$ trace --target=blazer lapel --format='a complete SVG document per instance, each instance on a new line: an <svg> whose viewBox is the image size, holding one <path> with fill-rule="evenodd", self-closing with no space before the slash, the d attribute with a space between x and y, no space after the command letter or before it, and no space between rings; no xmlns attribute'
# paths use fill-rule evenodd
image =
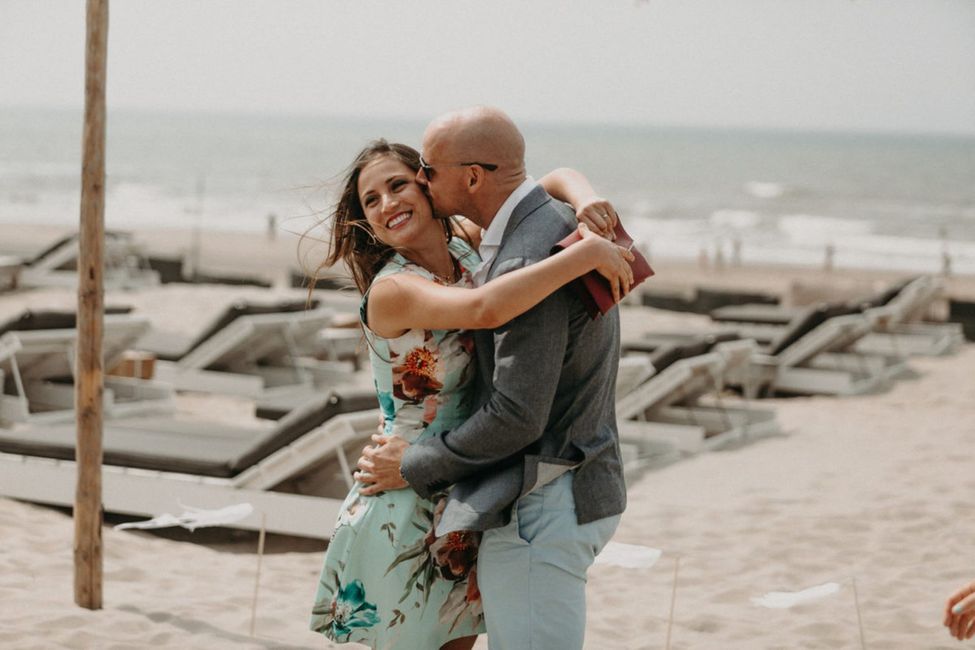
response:
<svg viewBox="0 0 975 650"><path fill-rule="evenodd" d="M501 251L512 234L530 214L552 199L540 184L538 185L524 198L516 205L508 222L502 236L498 251L491 263L487 277L490 278L494 267L501 256Z"/></svg>
<svg viewBox="0 0 975 650"><path fill-rule="evenodd" d="M501 239L501 247L503 247L508 238L531 213L547 202L551 200L551 198L540 184L538 185L521 201L516 205L509 220Z"/></svg>

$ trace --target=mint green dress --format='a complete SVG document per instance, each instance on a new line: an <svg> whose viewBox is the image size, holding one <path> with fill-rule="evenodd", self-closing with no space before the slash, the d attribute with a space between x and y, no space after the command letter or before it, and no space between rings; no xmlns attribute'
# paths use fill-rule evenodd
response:
<svg viewBox="0 0 975 650"><path fill-rule="evenodd" d="M442 496L428 502L409 489L394 490L372 497L358 495L358 483L344 500L324 561L309 627L334 641L363 643L379 649L435 650L450 640L484 632L482 607L476 584L476 555L479 536L462 530L436 539L432 531L443 505ZM396 338L387 340L371 332L365 322L367 293L360 309L386 434L399 436L411 443L461 424L471 412L471 383L474 376L472 334L461 330L411 330ZM461 279L453 286L472 287L471 274L481 260L467 243L456 237L448 245L461 270ZM439 283L430 272L397 254L386 265L375 279L398 273L414 273Z"/></svg>

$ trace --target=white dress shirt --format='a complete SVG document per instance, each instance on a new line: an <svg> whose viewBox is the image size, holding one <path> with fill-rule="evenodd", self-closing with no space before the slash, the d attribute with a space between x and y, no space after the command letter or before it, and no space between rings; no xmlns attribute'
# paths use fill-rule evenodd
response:
<svg viewBox="0 0 975 650"><path fill-rule="evenodd" d="M531 176L527 176L525 180L512 192L501 206L490 223L487 229L482 230L482 237L478 252L482 260L481 264L477 267L471 277L475 286L481 286L487 279L488 272L500 246L502 238L514 209L538 184Z"/></svg>

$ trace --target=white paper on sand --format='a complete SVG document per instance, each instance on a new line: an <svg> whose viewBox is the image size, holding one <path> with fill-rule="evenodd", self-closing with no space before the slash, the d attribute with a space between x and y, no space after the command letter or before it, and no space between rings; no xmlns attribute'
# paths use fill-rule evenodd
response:
<svg viewBox="0 0 975 650"><path fill-rule="evenodd" d="M769 608L783 609L818 600L839 593L840 585L834 582L829 582L796 592L769 592L760 597L752 597L751 602L756 605Z"/></svg>
<svg viewBox="0 0 975 650"><path fill-rule="evenodd" d="M250 516L254 509L250 503L241 503L214 510L207 510L184 505L185 511L177 516L165 513L150 520L117 524L114 529L118 530L129 529L150 529L180 526L192 531L202 527L226 525L240 521Z"/></svg>
<svg viewBox="0 0 975 650"><path fill-rule="evenodd" d="M595 564L618 566L626 568L650 568L658 561L662 554L662 550L644 546L612 542L609 542L595 558Z"/></svg>

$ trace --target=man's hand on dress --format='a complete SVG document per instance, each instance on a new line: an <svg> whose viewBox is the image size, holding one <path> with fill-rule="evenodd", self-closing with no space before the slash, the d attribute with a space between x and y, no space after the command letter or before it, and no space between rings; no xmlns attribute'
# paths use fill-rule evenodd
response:
<svg viewBox="0 0 975 650"><path fill-rule="evenodd" d="M409 443L397 436L373 435L371 438L374 444L364 447L362 454L357 463L358 470L353 475L354 479L366 486L359 490L361 495L371 496L385 491L404 488L409 486L400 473L400 464L403 454Z"/></svg>

